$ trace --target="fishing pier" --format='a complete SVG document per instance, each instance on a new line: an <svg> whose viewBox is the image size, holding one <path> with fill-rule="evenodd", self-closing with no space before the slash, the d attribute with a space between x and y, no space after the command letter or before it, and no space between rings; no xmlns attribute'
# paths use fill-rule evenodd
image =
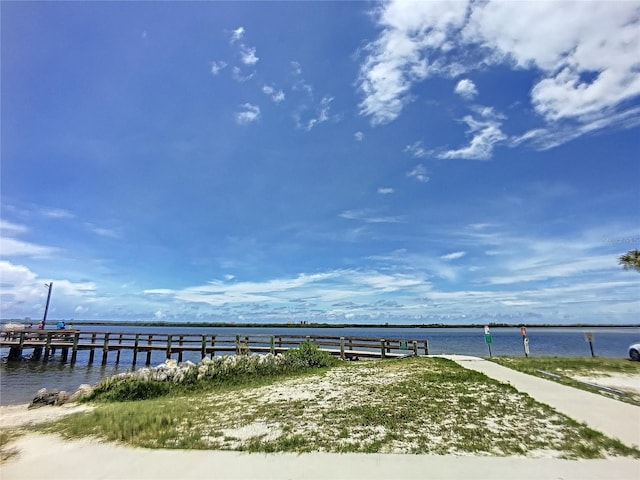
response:
<svg viewBox="0 0 640 480"><path fill-rule="evenodd" d="M32 354L25 357L32 360L47 362L59 351L62 362L76 363L81 353L87 364L94 364L96 351L101 355L100 364L107 365L111 354L111 362L120 363L122 354L126 353L126 361L135 366L143 361L145 365L150 365L153 353L167 359L177 355L177 361L182 362L184 356L200 357L220 355L272 354L284 353L291 348L296 348L307 339L324 351L343 359L370 358L396 358L429 353L428 340L423 340L307 335L224 334L212 333L201 334L189 333L152 333L106 332L22 328L18 329L4 330L0 333L0 348L9 348L8 360L22 360L26 351L31 350Z"/></svg>

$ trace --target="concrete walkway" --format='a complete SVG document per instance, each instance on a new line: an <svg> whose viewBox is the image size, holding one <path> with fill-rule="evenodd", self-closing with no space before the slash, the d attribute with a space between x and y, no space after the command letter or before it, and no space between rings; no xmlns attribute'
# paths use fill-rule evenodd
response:
<svg viewBox="0 0 640 480"><path fill-rule="evenodd" d="M450 359L466 368L478 371L501 382L510 384L521 392L528 394L536 400L546 404L576 421L585 423L590 427L622 442L630 446L640 447L640 407L625 403L593 393L560 384L553 381L544 379L523 373L504 367L493 362L476 357L456 355L437 355L441 357ZM640 479L640 470L637 477Z"/></svg>

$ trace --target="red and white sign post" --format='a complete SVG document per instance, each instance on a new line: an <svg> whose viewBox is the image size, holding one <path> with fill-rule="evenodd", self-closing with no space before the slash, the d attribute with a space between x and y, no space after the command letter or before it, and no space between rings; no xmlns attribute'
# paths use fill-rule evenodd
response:
<svg viewBox="0 0 640 480"><path fill-rule="evenodd" d="M527 331L526 327L522 326L520 330L521 330L521 334L523 338L523 345L525 356L526 357L530 356L529 355L529 341L527 337L526 338Z"/></svg>

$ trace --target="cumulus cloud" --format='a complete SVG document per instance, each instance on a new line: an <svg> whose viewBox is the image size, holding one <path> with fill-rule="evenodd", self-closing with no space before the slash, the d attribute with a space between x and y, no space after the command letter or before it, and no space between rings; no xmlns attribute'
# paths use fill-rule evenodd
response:
<svg viewBox="0 0 640 480"><path fill-rule="evenodd" d="M382 195L386 195L394 193L394 189L389 187L380 187L377 189L377 193Z"/></svg>
<svg viewBox="0 0 640 480"><path fill-rule="evenodd" d="M455 93L461 96L466 99L472 99L476 97L478 93L477 89L475 85L471 80L467 79L463 79L459 81L454 90Z"/></svg>
<svg viewBox="0 0 640 480"><path fill-rule="evenodd" d="M231 37L230 39L230 43L234 43L239 40L243 38L245 31L245 29L241 26L236 29L232 31Z"/></svg>
<svg viewBox="0 0 640 480"><path fill-rule="evenodd" d="M218 75L227 65L227 63L223 61L212 61L210 71L213 76L214 76Z"/></svg>
<svg viewBox="0 0 640 480"><path fill-rule="evenodd" d="M427 169L421 164L418 164L414 169L407 173L407 176L413 178L422 183L427 183L430 179Z"/></svg>
<svg viewBox="0 0 640 480"><path fill-rule="evenodd" d="M285 93L281 90L277 90L271 86L265 85L262 89L263 93L271 97L271 98L275 103L279 103L285 100Z"/></svg>
<svg viewBox="0 0 640 480"><path fill-rule="evenodd" d="M255 47L248 47L242 44L240 50L241 61L246 65L250 65L250 66L254 65L259 61L259 57L256 56L256 51Z"/></svg>
<svg viewBox="0 0 640 480"><path fill-rule="evenodd" d="M354 134L355 141L362 141L364 138L364 133L360 131L359 131Z"/></svg>
<svg viewBox="0 0 640 480"><path fill-rule="evenodd" d="M381 34L365 47L366 56L360 67L358 86L363 96L359 113L369 117L372 124L377 125L393 121L413 98L412 87L430 76L453 77L477 68L500 64L535 71L539 78L531 89L530 100L533 108L545 122L571 121L591 124L594 120L614 118L629 101L640 96L640 72L637 53L640 49L640 8L636 2L590 2L587 9L583 3L558 1L538 2L471 1L415 2L392 0L373 13ZM462 80L455 89L461 94L473 95L472 83ZM476 142L498 137L495 126L486 128ZM601 129L607 125L606 121L599 124Z"/></svg>
<svg viewBox="0 0 640 480"><path fill-rule="evenodd" d="M425 79L435 67L427 61L427 51L444 47L450 31L459 29L464 23L467 10L467 4L461 1L447 2L413 2L393 1L386 4L378 13L377 22L382 31L378 38L364 47L368 54L361 66L358 79L359 87L364 96L360 106L360 114L370 117L373 125L385 124L394 120L412 99L411 90L414 84Z"/></svg>
<svg viewBox="0 0 640 480"><path fill-rule="evenodd" d="M259 106L250 104L251 103L246 103L241 106L241 110L235 113L234 117L236 122L241 125L247 125L254 122L258 120L260 116L260 110Z"/></svg>

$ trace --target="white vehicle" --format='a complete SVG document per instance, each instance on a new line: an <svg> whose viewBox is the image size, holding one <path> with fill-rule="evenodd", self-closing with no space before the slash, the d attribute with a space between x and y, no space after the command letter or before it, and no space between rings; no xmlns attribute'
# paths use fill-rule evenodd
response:
<svg viewBox="0 0 640 480"><path fill-rule="evenodd" d="M631 359L636 361L640 361L640 343L636 343L629 346L629 356Z"/></svg>

